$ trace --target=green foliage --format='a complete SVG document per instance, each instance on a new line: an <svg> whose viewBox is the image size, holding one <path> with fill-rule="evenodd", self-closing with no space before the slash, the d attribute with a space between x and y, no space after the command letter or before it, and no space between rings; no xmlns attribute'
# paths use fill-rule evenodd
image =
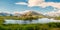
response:
<svg viewBox="0 0 60 30"><path fill-rule="evenodd" d="M60 28L60 23L52 23L40 24L2 24L4 23L0 24L0 30L51 30L55 28L56 30L56 28Z"/></svg>
<svg viewBox="0 0 60 30"><path fill-rule="evenodd" d="M58 17L54 17L55 20L60 20L60 16Z"/></svg>

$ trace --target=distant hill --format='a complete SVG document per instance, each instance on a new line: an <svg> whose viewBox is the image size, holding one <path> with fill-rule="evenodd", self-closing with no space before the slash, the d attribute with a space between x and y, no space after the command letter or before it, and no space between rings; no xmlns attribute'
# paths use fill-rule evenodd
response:
<svg viewBox="0 0 60 30"><path fill-rule="evenodd" d="M12 16L12 14L6 12L2 12L1 11L0 16Z"/></svg>

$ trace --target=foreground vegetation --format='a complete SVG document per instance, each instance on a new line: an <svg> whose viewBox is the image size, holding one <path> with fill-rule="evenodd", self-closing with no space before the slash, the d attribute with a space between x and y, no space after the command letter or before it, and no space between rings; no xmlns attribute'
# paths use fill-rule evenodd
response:
<svg viewBox="0 0 60 30"><path fill-rule="evenodd" d="M0 21L0 30L60 30L60 23L53 23L52 21L52 23L40 24L3 24L4 21Z"/></svg>
<svg viewBox="0 0 60 30"><path fill-rule="evenodd" d="M22 19L23 18L25 21L26 19L24 19L24 16L21 18L16 16L0 16L0 30L60 30L60 23L54 23L53 21L52 23L46 23L46 24L4 24L4 19L14 19L17 20L17 19ZM35 17L33 18L30 17L30 18L27 19L33 20L32 19L39 19ZM27 17L26 17L27 18ZM31 19L30 18L31 18Z"/></svg>

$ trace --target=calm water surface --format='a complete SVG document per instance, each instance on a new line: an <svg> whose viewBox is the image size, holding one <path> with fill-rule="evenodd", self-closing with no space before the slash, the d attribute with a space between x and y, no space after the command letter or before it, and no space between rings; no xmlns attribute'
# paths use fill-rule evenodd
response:
<svg viewBox="0 0 60 30"><path fill-rule="evenodd" d="M47 18L41 18L43 19L33 20L32 21L26 20L28 21L20 20L8 20L6 19L4 23L5 24L27 24L34 23L32 24L40 23L44 23L55 22L60 22L60 20L49 19Z"/></svg>

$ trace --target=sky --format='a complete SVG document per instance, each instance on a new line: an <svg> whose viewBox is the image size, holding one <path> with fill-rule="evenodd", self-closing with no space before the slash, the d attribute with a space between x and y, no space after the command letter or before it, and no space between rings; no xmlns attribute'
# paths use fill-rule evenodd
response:
<svg viewBox="0 0 60 30"><path fill-rule="evenodd" d="M0 12L11 12L18 11L19 12L27 10L32 10L44 13L55 11L56 11L60 10L60 0L0 0Z"/></svg>

